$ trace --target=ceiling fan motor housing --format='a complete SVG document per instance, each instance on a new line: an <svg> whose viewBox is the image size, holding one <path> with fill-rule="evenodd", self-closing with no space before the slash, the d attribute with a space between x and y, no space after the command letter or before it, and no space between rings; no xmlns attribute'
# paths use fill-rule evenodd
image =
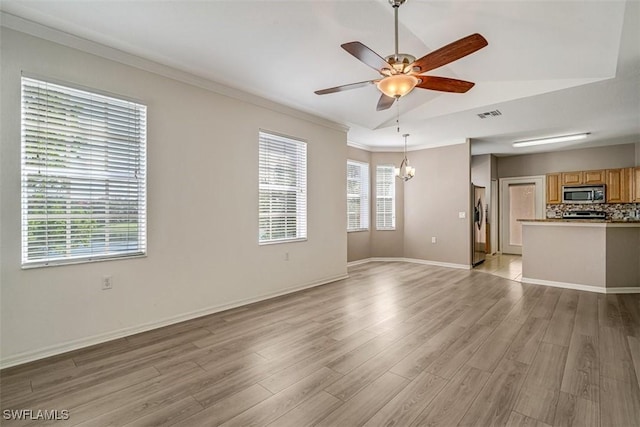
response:
<svg viewBox="0 0 640 427"><path fill-rule="evenodd" d="M390 55L384 58L387 63L393 68L387 74L386 69L381 70L381 74L385 75L389 75L401 73L407 74L414 71L411 65L415 62L416 58L412 55L406 54L398 54L396 59L396 54Z"/></svg>
<svg viewBox="0 0 640 427"><path fill-rule="evenodd" d="M406 0L388 0L390 5L395 8L397 8L401 5L405 3Z"/></svg>

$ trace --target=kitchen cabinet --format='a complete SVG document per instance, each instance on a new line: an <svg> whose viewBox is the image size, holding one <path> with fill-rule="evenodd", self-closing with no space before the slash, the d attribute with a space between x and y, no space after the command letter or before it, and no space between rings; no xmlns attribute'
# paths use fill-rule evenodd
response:
<svg viewBox="0 0 640 427"><path fill-rule="evenodd" d="M606 170L591 170L589 171L582 171L564 172L561 174L562 178L562 185L570 186L573 185L590 185L605 184L606 178Z"/></svg>
<svg viewBox="0 0 640 427"><path fill-rule="evenodd" d="M560 175L562 175L562 185L582 185L584 180L583 173L582 171L575 171L573 172L564 172Z"/></svg>
<svg viewBox="0 0 640 427"><path fill-rule="evenodd" d="M632 201L632 196L634 172L634 168L623 168L619 169L610 169L606 170L606 203L628 203Z"/></svg>
<svg viewBox="0 0 640 427"><path fill-rule="evenodd" d="M640 166L633 168L633 194L632 201L638 203L640 203Z"/></svg>
<svg viewBox="0 0 640 427"><path fill-rule="evenodd" d="M605 184L606 180L606 170L594 170L590 171L583 171L583 182L585 185L594 184L592 185L601 184Z"/></svg>
<svg viewBox="0 0 640 427"><path fill-rule="evenodd" d="M546 174L546 204L558 204L562 203L561 180L561 173Z"/></svg>
<svg viewBox="0 0 640 427"><path fill-rule="evenodd" d="M606 203L629 203L633 202L640 203L640 167L632 167L630 168L625 168L601 170L577 171L552 173L546 175L546 204L562 204L562 186L590 185L606 185Z"/></svg>

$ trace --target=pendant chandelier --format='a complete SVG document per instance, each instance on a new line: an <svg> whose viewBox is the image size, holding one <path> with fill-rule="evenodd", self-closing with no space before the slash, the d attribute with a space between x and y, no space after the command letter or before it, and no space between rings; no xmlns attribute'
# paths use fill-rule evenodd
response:
<svg viewBox="0 0 640 427"><path fill-rule="evenodd" d="M411 135L408 134L404 134L404 157L401 163L399 168L395 168L395 173L396 177L401 179L405 181L405 182L409 180L414 177L415 173L415 168L410 165L407 156L407 137Z"/></svg>

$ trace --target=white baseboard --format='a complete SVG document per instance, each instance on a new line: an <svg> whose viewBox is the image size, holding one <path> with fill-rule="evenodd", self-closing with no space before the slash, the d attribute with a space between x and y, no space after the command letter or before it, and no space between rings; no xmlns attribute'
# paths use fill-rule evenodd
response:
<svg viewBox="0 0 640 427"><path fill-rule="evenodd" d="M640 293L640 288L638 287L615 287L611 288L606 288L606 293L609 294L631 294Z"/></svg>
<svg viewBox="0 0 640 427"><path fill-rule="evenodd" d="M618 287L608 288L590 285L578 284L563 282L552 281L522 277L520 282L531 284L570 289L607 294L621 294L640 293L640 287Z"/></svg>
<svg viewBox="0 0 640 427"><path fill-rule="evenodd" d="M401 257L371 257L373 258L369 258L370 262L407 262L405 258Z"/></svg>
<svg viewBox="0 0 640 427"><path fill-rule="evenodd" d="M353 261L347 263L347 267L350 267L365 264L373 261L372 260L371 258L367 258L365 259L364 259Z"/></svg>
<svg viewBox="0 0 640 427"><path fill-rule="evenodd" d="M451 263L418 259L399 257L372 257L347 263L347 267L350 267L367 263L372 262L404 262L436 266L451 268L470 270L471 266L470 265Z"/></svg>
<svg viewBox="0 0 640 427"><path fill-rule="evenodd" d="M346 273L319 280L250 298L235 301L225 304L201 309L155 321L89 337L69 341L51 346L6 357L0 361L0 369L3 369L57 355L132 335L200 317L265 300L344 279L348 277Z"/></svg>
<svg viewBox="0 0 640 427"><path fill-rule="evenodd" d="M449 263L436 261L424 260L418 259L404 258L405 261L408 262L420 264L430 265L443 267L459 269L470 270L471 269L471 265L453 263Z"/></svg>

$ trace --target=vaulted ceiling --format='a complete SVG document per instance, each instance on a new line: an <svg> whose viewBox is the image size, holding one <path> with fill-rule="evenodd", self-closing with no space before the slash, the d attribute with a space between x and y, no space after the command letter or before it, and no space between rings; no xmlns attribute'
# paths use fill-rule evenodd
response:
<svg viewBox="0 0 640 427"><path fill-rule="evenodd" d="M471 138L473 152L507 154L545 150L549 147L514 150L510 143L515 140L591 131L587 142L562 144L555 148L582 147L640 141L640 3L636 1L561 1L408 0L399 10L399 51L418 57L469 34L481 33L490 44L472 55L427 73L473 81L477 85L465 94L451 94L417 89L399 101L401 133L411 133L409 144L415 147L443 145ZM232 1L2 0L1 11L203 77L351 127L348 141L375 149L398 149L404 142L396 130L396 107L377 113L378 90L375 85L318 97L313 90L376 78L378 74L339 47L346 42L358 40L384 57L394 52L393 11L387 0L335 1L306 0L286 1ZM481 119L478 114L499 109L501 115Z"/></svg>

